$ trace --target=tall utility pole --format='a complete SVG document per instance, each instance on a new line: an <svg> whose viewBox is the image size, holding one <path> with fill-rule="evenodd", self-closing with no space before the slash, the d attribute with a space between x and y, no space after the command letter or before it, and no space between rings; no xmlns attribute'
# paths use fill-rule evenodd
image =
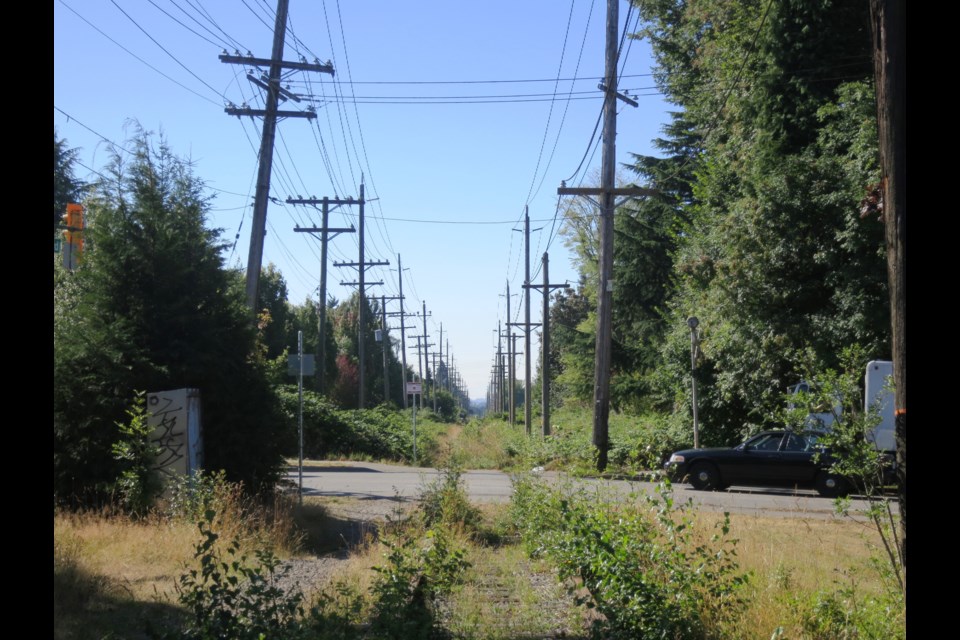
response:
<svg viewBox="0 0 960 640"><path fill-rule="evenodd" d="M428 335L426 325L426 320L427 316L426 311L425 301L422 302L423 314L422 318L423 326L423 336L424 340L423 344L424 354L424 367L427 371L429 375L428 347L427 349ZM423 394L421 394L421 410L423 407Z"/></svg>
<svg viewBox="0 0 960 640"><path fill-rule="evenodd" d="M328 228L329 207L332 203L337 206L344 205L351 205L357 203L352 198L344 199L323 197L321 201L314 198L306 199L287 198L286 203L291 204L302 204L311 205L322 204L322 224L321 228L311 227L307 228L295 227L294 231L308 233L312 235L319 233L319 237L321 241L321 266L319 295L320 299L318 323L317 383L318 389L321 393L325 392L326 348L326 304L327 300L326 291L327 269L327 242L341 233L355 233L355 228Z"/></svg>
<svg viewBox="0 0 960 640"><path fill-rule="evenodd" d="M433 354L433 369L434 371L432 387L433 393L433 409L436 414L437 410L437 386L438 378L437 355L436 350Z"/></svg>
<svg viewBox="0 0 960 640"><path fill-rule="evenodd" d="M615 174L616 100L620 99L636 108L637 102L617 92L618 30L619 13L617 0L607 0L605 63L605 82L599 86L605 95L604 102L603 152L600 189L578 188L567 188L564 184L558 191L559 195L599 196L600 220L600 236L597 338L596 336L593 441L598 453L597 470L604 471L607 465L609 445L608 429L610 372L612 344L612 316L614 213L616 206L614 199L616 195L633 196L653 194L652 190L635 188L615 189Z"/></svg>
<svg viewBox="0 0 960 640"><path fill-rule="evenodd" d="M877 113L882 182L891 320L891 342L895 391L895 434L897 449L898 492L900 511L900 556L906 564L906 363L906 107L905 25L906 0L870 0L870 8L874 57L874 72L877 100Z"/></svg>
<svg viewBox="0 0 960 640"><path fill-rule="evenodd" d="M608 433L610 368L612 352L612 294L613 284L614 200L610 192L615 186L615 140L616 132L617 48L619 0L607 0L605 84L607 88L604 103L603 150L601 173L602 209L600 226L601 244L600 251L601 283L598 293L598 326L596 343L593 442L599 451L597 466L602 471L606 468L609 445Z"/></svg>
<svg viewBox="0 0 960 640"><path fill-rule="evenodd" d="M499 320L497 332L498 337L497 346L497 359L496 364L497 386L499 391L498 396L497 413L503 412L504 406L503 381L503 369L502 346L502 330L501 323Z"/></svg>
<svg viewBox="0 0 960 640"><path fill-rule="evenodd" d="M355 263L334 262L334 266L341 267L356 267L358 271L358 282L341 282L342 285L353 285L359 287L358 326L359 391L358 405L362 410L365 406L366 385L365 380L366 370L365 347L366 305L365 286L366 288L365 274L367 269L374 266L389 265L389 261L377 261L369 262L365 261L364 185L361 181L359 199L357 203L359 207L358 225L359 229L358 239L359 261ZM379 281L370 285L382 285L383 281Z"/></svg>
<svg viewBox="0 0 960 640"><path fill-rule="evenodd" d="M530 233L528 208L525 204L524 228L525 244L525 277L524 284L528 286L524 291L525 319L526 330L524 340L525 383L524 392L525 428L528 437L532 432L531 376L531 333L532 329L530 321L530 294L529 290L530 280Z"/></svg>
<svg viewBox="0 0 960 640"><path fill-rule="evenodd" d="M447 368L443 366L443 324L441 321L440 326L440 338L437 342L437 348L439 352L437 359L445 373ZM441 369L437 368L437 382L440 383L440 390L443 391L443 381L440 377L440 370Z"/></svg>
<svg viewBox="0 0 960 640"><path fill-rule="evenodd" d="M399 300L400 296L380 296L380 324L381 338L383 346L383 402L390 402L390 364L387 356L390 352L390 334L387 325L387 300Z"/></svg>
<svg viewBox="0 0 960 640"><path fill-rule="evenodd" d="M404 409L408 409L408 402L406 389L407 375L406 352L405 341L406 337L405 330L405 317L403 287L403 279L402 277L403 271L400 253L397 254L398 268L399 290L399 295L401 307L400 312L401 334L401 346L403 373L403 385L402 392Z"/></svg>
<svg viewBox="0 0 960 640"><path fill-rule="evenodd" d="M532 432L532 407L530 403L531 371L530 350L530 335L533 327L539 325L530 322L530 301L529 296L530 274L530 257L529 253L530 239L530 233L528 207L525 205L524 225L525 267L524 291L525 319L523 323L508 323L524 329L524 350L525 372L524 398L525 412L525 430L528 437Z"/></svg>
<svg viewBox="0 0 960 640"><path fill-rule="evenodd" d="M542 259L543 283L539 285L529 285L529 289L541 289L543 295L542 318L541 363L541 372L540 377L542 389L541 409L542 413L542 437L550 436L550 429L549 388L550 384L549 361L550 340L549 323L549 295L552 290L562 288L569 288L567 284L550 284L548 275L549 267L549 254L545 252Z"/></svg>
<svg viewBox="0 0 960 640"><path fill-rule="evenodd" d="M267 60L237 55L220 54L219 58L222 62L252 66L269 66L269 76L265 81L248 75L252 82L266 89L266 109L262 111L230 106L224 110L231 115L263 115L263 122L257 182L247 268L246 289L248 307L256 312L269 191L277 116L316 118L316 113L311 110L278 112L278 101L281 95L299 102L299 97L280 87L281 69L296 69L334 74L333 67L329 64L282 61L289 0L278 0L271 58Z"/></svg>
<svg viewBox="0 0 960 640"><path fill-rule="evenodd" d="M515 375L515 355L513 347L513 343L512 326L510 322L512 318L511 309L511 303L510 284L508 280L506 283L506 296L508 336L508 386L507 384L509 398L508 405L509 422L511 426L515 425L515 391L514 387Z"/></svg>

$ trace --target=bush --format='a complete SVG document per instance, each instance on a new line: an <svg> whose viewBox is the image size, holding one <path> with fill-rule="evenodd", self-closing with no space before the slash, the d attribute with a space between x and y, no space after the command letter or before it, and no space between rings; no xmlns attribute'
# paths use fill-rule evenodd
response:
<svg viewBox="0 0 960 640"><path fill-rule="evenodd" d="M235 537L223 552L218 545L219 534L212 530L216 512L209 510L199 524L202 540L196 545L194 557L200 566L181 575L177 586L180 603L188 609L189 621L178 637L187 640L216 640L226 638L233 640L262 640L266 638L296 638L302 635L303 597L299 591L286 592L278 586L277 580L282 574L280 561L270 549L262 548L255 551L253 559L239 550L239 540Z"/></svg>
<svg viewBox="0 0 960 640"><path fill-rule="evenodd" d="M425 487L421 494L419 507L424 523L427 527L441 526L460 530L475 534L481 522L481 512L471 504L462 483L461 477L462 471L456 467L448 467L440 470L439 477Z"/></svg>
<svg viewBox="0 0 960 640"><path fill-rule="evenodd" d="M205 468L226 470L227 477L254 491L272 487L282 472L281 429L276 400L262 367L252 360L256 338L239 273L224 268L218 232L205 226L210 203L201 180L192 173L190 163L175 156L162 139L156 145L148 133L141 131L121 149L117 147L87 203L87 224L84 233L89 244L82 264L75 272L56 271L54 294L54 491L59 502L72 503L102 503L124 469L110 449L117 439L115 423L124 420L133 390L200 389L202 398Z"/></svg>
<svg viewBox="0 0 960 640"><path fill-rule="evenodd" d="M428 638L439 635L435 625L438 599L458 584L463 573L470 565L465 559L463 549L454 546L443 527L426 530L427 546L419 546L419 538L402 531L393 539L386 539L382 542L387 546L386 563L375 567L377 578L371 590L373 601L371 629L375 637L396 640L406 640L410 638Z"/></svg>
<svg viewBox="0 0 960 640"><path fill-rule="evenodd" d="M411 424L405 414L384 406L361 410L341 410L330 400L315 392L303 390L304 456L316 458L356 456L403 461L411 460L413 449ZM299 400L296 388L280 387L278 393L286 420L287 445L286 454L297 455L298 404ZM418 448L424 448L424 442L418 442Z"/></svg>
<svg viewBox="0 0 960 640"><path fill-rule="evenodd" d="M711 637L743 606L738 592L748 577L738 571L733 540L727 538L730 517L726 516L720 532L707 539L693 530L688 506L675 505L669 485L660 485L657 497L646 497L646 505L655 515L641 509L625 507L617 509L581 491L551 489L528 478L517 479L512 507L521 535L532 555L543 555L558 567L560 577L577 596L578 602L603 614L594 629L605 638L665 638L681 640Z"/></svg>
<svg viewBox="0 0 960 640"><path fill-rule="evenodd" d="M135 394L133 406L126 411L130 422L116 422L121 434L121 439L112 446L114 458L123 464L124 468L116 484L121 499L128 512L137 515L144 515L153 505L154 501L160 494L163 488L156 465L156 459L160 452L160 448L150 440L152 429L147 423L146 401L144 392L140 391Z"/></svg>

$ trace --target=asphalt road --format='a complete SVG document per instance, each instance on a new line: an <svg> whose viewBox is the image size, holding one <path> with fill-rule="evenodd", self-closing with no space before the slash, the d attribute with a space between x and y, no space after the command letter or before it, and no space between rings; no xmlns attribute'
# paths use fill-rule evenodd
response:
<svg viewBox="0 0 960 640"><path fill-rule="evenodd" d="M351 498L366 501L413 502L423 489L440 476L436 469L361 462L322 462L305 464L303 475L304 495ZM814 491L735 487L719 492L696 491L685 485L674 485L674 500L685 502L689 498L702 509L774 517L813 518L831 519L836 517L833 499L819 497ZM462 478L471 501L478 503L507 503L513 490L510 475L499 471L477 470L464 472ZM653 493L656 483L613 480L578 479L573 481L587 488L601 488L602 492L628 499L638 492ZM547 482L560 483L571 480L562 474L548 471L540 474ZM851 513L866 507L866 501L853 499ZM296 483L299 477L295 467L289 471L288 478Z"/></svg>

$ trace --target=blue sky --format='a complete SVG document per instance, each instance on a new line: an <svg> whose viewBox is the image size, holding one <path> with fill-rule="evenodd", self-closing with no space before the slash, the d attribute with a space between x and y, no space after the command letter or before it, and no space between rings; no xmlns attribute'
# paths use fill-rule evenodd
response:
<svg viewBox="0 0 960 640"><path fill-rule="evenodd" d="M402 257L407 311L419 311L426 300L431 338L435 342L441 323L457 366L473 398L484 398L496 349L496 326L506 316L505 289L508 280L514 295L523 290L522 218L527 204L533 228L544 228L531 235L531 273L537 273L541 256L549 247L551 281L577 280L555 222L559 181L575 176L571 186L597 173L601 152L588 147L602 104L596 80L603 74L604 1L490 0L476 3L291 0L284 59L332 61L336 75L296 72L285 80L306 102L281 108L301 109L314 100L318 119L290 118L279 122L270 194L282 203L288 197L357 196L363 175L367 200L367 260L389 260L391 266L371 269L367 279L386 283L369 289L368 296L397 295L397 253ZM276 0L54 0L54 125L71 147L80 147L80 178L93 179L110 157L108 140L121 144L132 132L132 118L149 131L163 132L176 154L188 157L216 196L209 220L236 247L225 255L229 266L246 267L261 121L224 114L225 102L262 108L262 92L246 78L247 67L219 62L221 50L270 57ZM263 260L277 265L288 282L291 303L317 296L320 243L292 228L319 224L319 212L304 207L270 204ZM639 108L622 106L618 120L617 161L629 162L631 153L654 154L650 141L659 135L670 108L653 88L649 48L644 41L628 41L621 52L621 89L638 95ZM356 234L346 234L330 242L330 261L357 261ZM328 293L342 300L353 292L338 282L356 280L356 271L328 267ZM356 209L332 213L330 226L349 226L356 218ZM540 322L539 293L531 298L531 321ZM621 32L627 15L627 2L620 2ZM522 309L520 296L511 304L515 318ZM538 339L534 336L532 358L539 357Z"/></svg>

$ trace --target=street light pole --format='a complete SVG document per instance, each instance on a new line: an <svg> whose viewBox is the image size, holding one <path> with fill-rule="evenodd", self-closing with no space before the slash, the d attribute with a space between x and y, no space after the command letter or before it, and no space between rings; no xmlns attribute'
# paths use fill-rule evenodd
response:
<svg viewBox="0 0 960 640"><path fill-rule="evenodd" d="M698 412L696 373L696 361L699 349L699 338L697 328L699 324L699 320L694 316L687 318L687 324L691 331L691 373L692 395L693 430L694 438L694 448L699 450L699 435Z"/></svg>

